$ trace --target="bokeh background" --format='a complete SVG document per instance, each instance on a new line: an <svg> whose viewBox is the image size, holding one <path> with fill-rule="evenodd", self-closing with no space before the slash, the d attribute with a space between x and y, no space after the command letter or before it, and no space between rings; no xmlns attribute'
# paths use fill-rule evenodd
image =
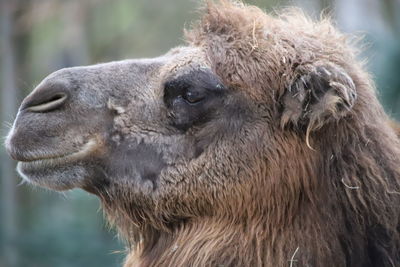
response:
<svg viewBox="0 0 400 267"><path fill-rule="evenodd" d="M1 135L5 136L21 101L46 75L60 68L131 58L156 56L183 42L182 29L198 17L196 10L200 2L193 0L0 0L0 106ZM4 147L0 145L0 267L27 266L31 267L104 266L121 266L125 248L103 219L98 200L93 196L80 190L58 193L32 187L22 183L15 173L15 164L4 154ZM323 9L331 14L340 29L346 32L365 36L363 58L368 58L367 66L374 76L381 100L389 114L394 118L400 119L400 0L257 0L245 2L255 4L269 12L285 6L300 6L311 16L317 18Z"/></svg>

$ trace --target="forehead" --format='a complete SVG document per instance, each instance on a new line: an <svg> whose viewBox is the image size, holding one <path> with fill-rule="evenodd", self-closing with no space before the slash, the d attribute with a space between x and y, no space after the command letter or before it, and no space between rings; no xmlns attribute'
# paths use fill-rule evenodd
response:
<svg viewBox="0 0 400 267"><path fill-rule="evenodd" d="M116 65L116 68L121 68L120 72L125 85L123 88L130 88L130 90L124 90L125 93L140 95L147 98L162 97L165 84L169 81L181 78L189 75L200 70L210 72L212 72L212 67L203 48L194 46L181 46L172 49L165 54L161 56L153 58L135 59L112 63ZM127 75L129 78L125 79L123 78ZM147 90L151 88L153 90Z"/></svg>
<svg viewBox="0 0 400 267"><path fill-rule="evenodd" d="M183 47L177 47L172 49L160 58L164 63L160 71L160 77L171 79L172 78L190 73L192 70L199 69L210 69L211 67L210 61L207 58L205 51L200 47L188 46Z"/></svg>

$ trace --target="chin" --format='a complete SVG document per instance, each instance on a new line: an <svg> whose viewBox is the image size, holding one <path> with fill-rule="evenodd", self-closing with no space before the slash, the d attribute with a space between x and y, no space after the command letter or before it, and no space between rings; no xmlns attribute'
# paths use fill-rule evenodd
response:
<svg viewBox="0 0 400 267"><path fill-rule="evenodd" d="M64 191L69 190L75 188L79 188L83 186L85 179L88 175L88 171L84 167L75 165L73 166L63 166L53 167L37 163L39 162L19 162L17 165L17 171L22 178L26 181L34 185L58 191Z"/></svg>

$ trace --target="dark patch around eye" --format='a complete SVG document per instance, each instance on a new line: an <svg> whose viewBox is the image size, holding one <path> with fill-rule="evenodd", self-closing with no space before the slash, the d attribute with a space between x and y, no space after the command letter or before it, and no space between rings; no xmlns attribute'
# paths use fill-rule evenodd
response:
<svg viewBox="0 0 400 267"><path fill-rule="evenodd" d="M178 77L166 82L164 88L164 99L167 104L171 104L172 99L179 96L183 96L189 92L196 95L204 95L210 93L218 94L224 92L225 88L220 79L209 70L194 70L187 74Z"/></svg>
<svg viewBox="0 0 400 267"><path fill-rule="evenodd" d="M227 91L225 87L217 76L209 70L199 69L178 77L165 83L164 92L164 100L169 110L173 125L180 130L185 131L192 126L209 120L212 114L223 102L223 96Z"/></svg>

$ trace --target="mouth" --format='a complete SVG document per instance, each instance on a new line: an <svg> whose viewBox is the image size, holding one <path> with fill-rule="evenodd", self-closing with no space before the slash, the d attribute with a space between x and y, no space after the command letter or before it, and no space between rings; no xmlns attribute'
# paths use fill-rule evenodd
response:
<svg viewBox="0 0 400 267"><path fill-rule="evenodd" d="M82 148L75 152L68 154L63 154L51 156L46 155L40 156L27 160L19 161L17 167L18 172L21 172L23 170L30 169L28 170L48 168L68 164L79 160L85 158L89 155L95 152L98 148L98 140L95 138L91 138L88 142L84 144Z"/></svg>
<svg viewBox="0 0 400 267"><path fill-rule="evenodd" d="M101 142L96 138L92 138L79 149L75 152L67 154L59 154L59 156L51 156L45 155L29 158L29 160L19 161L17 165L17 171L24 180L32 184L58 191L63 191L78 187L82 187L86 178L91 175L86 166L79 161L89 158L100 152Z"/></svg>

